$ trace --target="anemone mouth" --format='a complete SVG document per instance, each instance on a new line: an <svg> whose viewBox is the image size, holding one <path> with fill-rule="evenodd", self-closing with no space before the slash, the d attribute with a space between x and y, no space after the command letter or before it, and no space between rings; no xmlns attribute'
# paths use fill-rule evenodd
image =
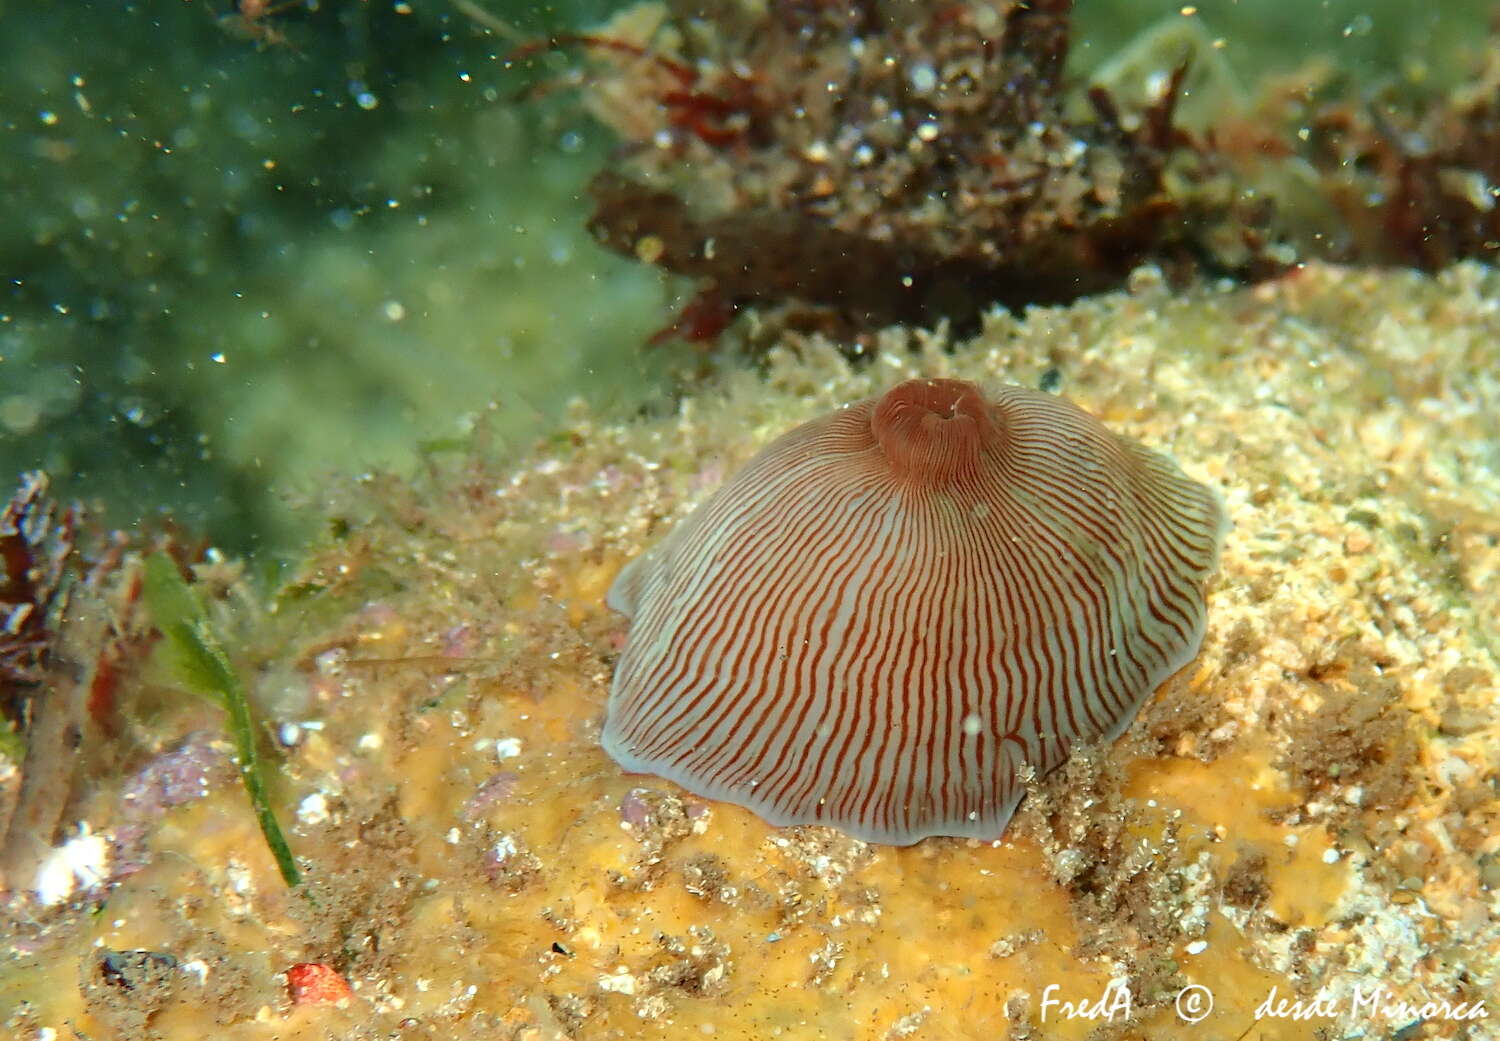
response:
<svg viewBox="0 0 1500 1041"><path fill-rule="evenodd" d="M879 400L871 416L871 431L898 480L932 486L978 476L983 450L998 438L990 406L974 384L952 379L915 379L895 386Z"/></svg>

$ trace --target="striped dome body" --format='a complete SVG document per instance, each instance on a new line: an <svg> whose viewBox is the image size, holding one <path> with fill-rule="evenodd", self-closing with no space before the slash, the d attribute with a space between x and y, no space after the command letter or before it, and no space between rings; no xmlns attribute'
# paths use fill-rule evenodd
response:
<svg viewBox="0 0 1500 1041"><path fill-rule="evenodd" d="M870 841L907 845L931 834L998 838L1023 795L1023 763L1045 775L1079 742L1117 737L1158 684L1195 657L1205 628L1204 581L1215 568L1226 522L1216 495L1161 456L1111 433L1090 415L1053 395L1007 386L987 400L973 383L918 379L800 426L769 445L656 546L624 568L609 593L609 604L632 619L628 640L615 671L602 743L625 769L667 777L698 794L747 806L775 825L826 823Z"/></svg>

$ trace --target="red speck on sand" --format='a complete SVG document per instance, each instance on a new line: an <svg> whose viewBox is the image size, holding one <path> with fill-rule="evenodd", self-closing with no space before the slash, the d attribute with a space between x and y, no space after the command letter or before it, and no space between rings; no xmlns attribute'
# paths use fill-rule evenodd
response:
<svg viewBox="0 0 1500 1041"><path fill-rule="evenodd" d="M347 981L331 967L322 963L299 963L290 967L286 973L291 997L295 1005L318 1004L328 1004L352 997L352 991Z"/></svg>

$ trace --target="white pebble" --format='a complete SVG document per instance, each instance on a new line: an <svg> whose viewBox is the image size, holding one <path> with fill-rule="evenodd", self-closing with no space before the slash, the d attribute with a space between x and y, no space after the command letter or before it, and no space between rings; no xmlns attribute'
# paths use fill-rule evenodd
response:
<svg viewBox="0 0 1500 1041"><path fill-rule="evenodd" d="M91 834L85 829L80 835L53 849L39 867L32 887L40 903L45 906L54 906L70 898L80 884L85 888L101 884L108 876L110 846L102 835Z"/></svg>
<svg viewBox="0 0 1500 1041"><path fill-rule="evenodd" d="M601 990L629 995L634 995L636 987L635 978L627 972L623 972L613 975L601 976L599 980L599 986Z"/></svg>
<svg viewBox="0 0 1500 1041"><path fill-rule="evenodd" d="M303 824L314 825L326 822L330 816L327 800L323 793L315 792L305 797L299 804L297 811L297 817Z"/></svg>

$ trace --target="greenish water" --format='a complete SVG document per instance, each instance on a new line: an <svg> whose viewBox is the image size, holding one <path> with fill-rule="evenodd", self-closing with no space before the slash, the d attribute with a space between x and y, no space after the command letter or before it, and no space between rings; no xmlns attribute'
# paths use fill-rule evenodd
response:
<svg viewBox="0 0 1500 1041"><path fill-rule="evenodd" d="M528 104L516 99L538 75L504 68L509 48L445 5L328 4L276 17L285 45L247 39L221 5L175 1L138 4L5 5L0 61L7 70L0 108L11 146L0 178L5 283L0 298L0 473L44 466L61 492L103 500L112 521L129 524L163 510L235 548L297 527L273 493L313 485L324 472L409 462L420 443L461 434L477 411L493 412L496 432L523 445L544 433L569 395L632 399L651 386L661 366L637 350L670 304L659 275L595 249L585 234L578 192L609 144L565 92ZM577 4L572 12L516 19L529 32L603 12Z"/></svg>
<svg viewBox="0 0 1500 1041"><path fill-rule="evenodd" d="M600 250L583 231L589 205L578 194L612 144L562 84L575 62L557 53L524 70L506 67L512 46L446 3L337 0L290 6L248 33L229 0L43 4L0 1L0 120L8 144L0 173L0 479L37 466L49 470L60 493L100 501L111 523L132 524L167 512L228 548L292 544L303 520L280 497L365 466L409 466L424 445L463 435L481 414L503 442L522 446L546 434L570 396L582 395L603 411L628 409L660 392L688 352L642 349L647 336L668 322L689 287ZM1235 75L1247 81L1321 53L1371 84L1438 78L1460 65L1442 59L1479 35L1486 4L1246 2L1196 5ZM1180 3L1079 4L1075 61L1080 70L1103 63L1159 19L1179 17ZM595 24L620 5L595 1L552 6L490 4L527 37Z"/></svg>

